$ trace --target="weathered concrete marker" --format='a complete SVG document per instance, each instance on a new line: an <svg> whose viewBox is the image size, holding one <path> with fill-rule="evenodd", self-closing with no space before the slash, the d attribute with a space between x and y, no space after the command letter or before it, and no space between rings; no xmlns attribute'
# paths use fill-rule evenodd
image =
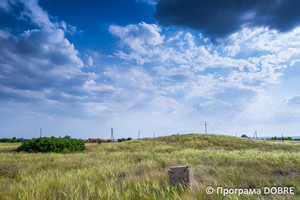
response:
<svg viewBox="0 0 300 200"><path fill-rule="evenodd" d="M189 166L178 166L174 167L170 167L169 171L168 172L170 184L172 186L180 185L185 186L189 186L193 185L194 181L193 180L193 173L192 169L188 169Z"/></svg>

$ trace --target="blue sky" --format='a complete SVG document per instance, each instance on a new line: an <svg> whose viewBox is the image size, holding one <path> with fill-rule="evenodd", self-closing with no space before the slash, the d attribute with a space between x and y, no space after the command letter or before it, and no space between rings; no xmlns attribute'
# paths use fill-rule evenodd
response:
<svg viewBox="0 0 300 200"><path fill-rule="evenodd" d="M263 0L246 1L194 0L114 0L110 1L32 0L1 0L0 8L0 137L38 137L42 127L44 136L61 136L70 135L76 138L110 138L110 127L114 128L116 138L127 137L136 138L139 130L142 137L161 136L180 133L203 133L206 120L209 133L229 135L240 135L245 133L252 136L257 129L258 136L299 136L300 124L300 6L298 1L292 0L281 1Z"/></svg>

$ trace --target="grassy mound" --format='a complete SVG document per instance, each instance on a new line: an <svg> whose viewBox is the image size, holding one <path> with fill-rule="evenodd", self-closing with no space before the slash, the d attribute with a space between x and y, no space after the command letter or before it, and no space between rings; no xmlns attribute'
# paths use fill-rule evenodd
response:
<svg viewBox="0 0 300 200"><path fill-rule="evenodd" d="M57 138L53 137L49 138L48 137L45 137L41 138L34 138L30 140L26 140L21 146L17 148L17 151L38 152L55 152L57 153L65 151L75 152L76 151L82 151L86 149L86 148L83 141L78 139Z"/></svg>
<svg viewBox="0 0 300 200"><path fill-rule="evenodd" d="M165 137L151 138L140 140L136 140L129 142L123 143L116 145L108 145L98 148L99 150L111 152L126 151L132 152L147 151L155 153L171 153L177 151L189 149L198 150L224 150L228 151L243 150L276 151L283 150L289 152L300 152L300 143L297 141L289 141L284 143L280 140L258 140L250 139L239 137L225 136L221 135L185 134L187 135L174 135Z"/></svg>

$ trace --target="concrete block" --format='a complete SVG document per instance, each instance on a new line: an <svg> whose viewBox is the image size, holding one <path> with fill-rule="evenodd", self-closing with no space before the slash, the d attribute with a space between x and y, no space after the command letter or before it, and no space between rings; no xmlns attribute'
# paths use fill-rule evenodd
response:
<svg viewBox="0 0 300 200"><path fill-rule="evenodd" d="M192 169L188 169L189 166L178 166L174 167L170 167L169 171L168 172L170 184L172 186L180 185L184 186L188 186L193 185L194 181L193 180L193 173Z"/></svg>

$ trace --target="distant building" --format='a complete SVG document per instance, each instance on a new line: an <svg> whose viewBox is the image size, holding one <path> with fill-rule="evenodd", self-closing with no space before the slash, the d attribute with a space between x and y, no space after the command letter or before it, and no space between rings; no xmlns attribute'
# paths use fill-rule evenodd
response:
<svg viewBox="0 0 300 200"><path fill-rule="evenodd" d="M89 138L89 139L84 141L84 142L89 143L103 143L108 142L106 140L99 138Z"/></svg>
<svg viewBox="0 0 300 200"><path fill-rule="evenodd" d="M96 138L89 138L88 141L90 143L98 143L98 139Z"/></svg>
<svg viewBox="0 0 300 200"><path fill-rule="evenodd" d="M240 137L246 138L250 138L245 134L244 134Z"/></svg>

